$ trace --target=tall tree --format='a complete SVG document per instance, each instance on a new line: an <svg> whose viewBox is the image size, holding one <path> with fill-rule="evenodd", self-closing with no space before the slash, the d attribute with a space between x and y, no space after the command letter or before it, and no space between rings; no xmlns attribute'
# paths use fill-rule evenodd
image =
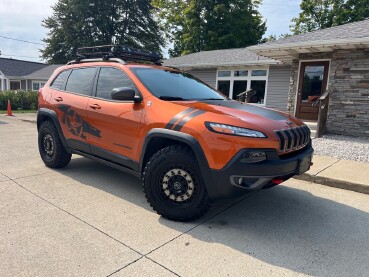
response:
<svg viewBox="0 0 369 277"><path fill-rule="evenodd" d="M115 43L118 44L124 44L140 48L144 48L160 52L161 48L164 44L163 34L156 21L153 12L154 9L150 0L59 0L53 7L53 15L43 20L43 26L50 30L47 37L43 40L46 44L45 48L40 50L43 58L50 63L64 63L74 58L77 48L85 46L104 45Z"/></svg>
<svg viewBox="0 0 369 277"><path fill-rule="evenodd" d="M158 15L167 33L168 39L173 43L173 47L169 52L171 56L177 56L195 52L210 50L244 47L258 43L261 39L266 30L265 23L257 9L261 2L260 0L153 0L153 5L157 7L159 11Z"/></svg>
<svg viewBox="0 0 369 277"><path fill-rule="evenodd" d="M359 21L369 18L369 0L302 0L301 5L300 3L301 12L298 17L292 19L291 31L295 34L299 34L340 25L352 22Z"/></svg>

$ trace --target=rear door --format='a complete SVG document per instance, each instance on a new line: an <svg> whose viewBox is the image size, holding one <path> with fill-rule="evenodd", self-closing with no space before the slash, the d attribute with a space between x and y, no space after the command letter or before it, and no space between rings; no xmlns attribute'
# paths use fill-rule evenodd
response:
<svg viewBox="0 0 369 277"><path fill-rule="evenodd" d="M111 93L114 88L125 87L131 87L139 93L136 87L127 74L117 67L109 66L100 68L95 86L96 91L93 97L88 101L87 112L88 120L93 123L94 127L100 131L100 136L90 136L89 138L91 153L95 155L133 169L137 169L138 153L138 139L141 126L141 118L144 105L139 103L135 103L132 101L116 101L111 99Z"/></svg>
<svg viewBox="0 0 369 277"><path fill-rule="evenodd" d="M71 70L60 90L59 90L53 95L55 103L55 110L62 128L63 133L68 145L68 147L88 153L90 152L88 141L90 136L99 136L100 131L92 126L87 120L86 107L92 92L94 80L97 72L97 67L87 67L85 68L78 68Z"/></svg>

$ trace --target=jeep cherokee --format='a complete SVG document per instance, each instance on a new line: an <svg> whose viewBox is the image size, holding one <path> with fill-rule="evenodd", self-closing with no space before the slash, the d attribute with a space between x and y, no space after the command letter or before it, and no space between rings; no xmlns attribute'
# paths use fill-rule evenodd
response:
<svg viewBox="0 0 369 277"><path fill-rule="evenodd" d="M77 59L57 69L39 93L39 106L37 119L39 152L46 166L53 168L65 167L70 162L72 154L78 154L140 177L146 197L153 209L166 218L179 221L188 221L201 217L209 208L212 200L270 187L279 184L293 176L301 174L310 168L313 152L309 129L302 121L287 114L245 103L233 101L189 74L177 69L160 66L160 55L152 52L121 46L81 48ZM131 63L142 60L146 63Z"/></svg>

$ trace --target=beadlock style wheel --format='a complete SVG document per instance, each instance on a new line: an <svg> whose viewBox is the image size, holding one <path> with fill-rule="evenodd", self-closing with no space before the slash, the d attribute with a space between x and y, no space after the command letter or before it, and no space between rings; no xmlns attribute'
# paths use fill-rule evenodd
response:
<svg viewBox="0 0 369 277"><path fill-rule="evenodd" d="M170 200L176 203L181 203L186 201L190 199L194 192L194 183L192 178L190 174L186 171L178 168L174 168L165 173L164 177L162 179L162 188L165 196Z"/></svg>
<svg viewBox="0 0 369 277"><path fill-rule="evenodd" d="M54 141L52 137L48 132L44 137L43 141L44 149L45 153L49 156L51 157L53 155L54 151Z"/></svg>
<svg viewBox="0 0 369 277"><path fill-rule="evenodd" d="M145 167L142 177L143 183L143 187L146 197L152 208L165 218L177 221L190 221L200 217L207 212L210 206L210 202L205 185L194 154L192 150L185 146L179 145L172 145L161 149L150 158Z"/></svg>

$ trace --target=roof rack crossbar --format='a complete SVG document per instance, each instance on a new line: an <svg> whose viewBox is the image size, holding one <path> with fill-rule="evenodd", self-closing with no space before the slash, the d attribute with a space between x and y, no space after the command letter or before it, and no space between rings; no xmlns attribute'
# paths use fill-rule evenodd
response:
<svg viewBox="0 0 369 277"><path fill-rule="evenodd" d="M107 60L102 59L104 58L94 58L88 59L80 58L82 59L78 59L70 61L66 64L69 65L78 63L87 62L99 62L104 61L117 62L124 65L124 64L128 64L125 61L119 58L110 58Z"/></svg>
<svg viewBox="0 0 369 277"><path fill-rule="evenodd" d="M103 61L113 61L113 59L119 59L124 62L125 60L132 61L142 61L151 62L160 66L162 57L159 53L151 51L139 49L121 45L101 45L103 46L86 47L78 48L77 52L77 56L74 63L78 63L82 61L85 61L93 59L99 59Z"/></svg>

